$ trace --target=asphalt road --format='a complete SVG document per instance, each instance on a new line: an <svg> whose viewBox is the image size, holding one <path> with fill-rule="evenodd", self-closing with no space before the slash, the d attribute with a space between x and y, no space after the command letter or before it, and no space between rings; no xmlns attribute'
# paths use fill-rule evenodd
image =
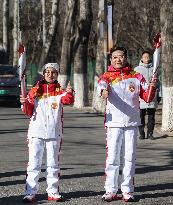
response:
<svg viewBox="0 0 173 205"><path fill-rule="evenodd" d="M44 172L45 168L43 163L42 172L40 176L38 199L37 204L49 205L47 204L91 205L108 204L101 201L101 197L104 192L104 184L105 148L105 131L103 125L103 116L99 116L95 114L85 111L74 110L74 109L66 106L64 113L64 137L60 159L61 163L61 179L60 190L64 197L64 202L47 202L45 193L46 185ZM138 140L135 185L136 183L135 193L137 202L127 204L152 205L166 205L173 204L173 136L163 136L159 131L160 122L157 121L156 135L156 140ZM1 106L0 109L0 205L22 205L22 199L25 187L25 179L28 156L28 151L26 138L29 119L25 117L19 108L5 107ZM114 202L110 202L110 204L125 204L121 200Z"/></svg>

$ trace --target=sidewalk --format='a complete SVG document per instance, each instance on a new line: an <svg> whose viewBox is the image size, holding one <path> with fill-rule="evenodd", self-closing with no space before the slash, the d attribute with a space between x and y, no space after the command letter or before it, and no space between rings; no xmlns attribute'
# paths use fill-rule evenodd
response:
<svg viewBox="0 0 173 205"><path fill-rule="evenodd" d="M64 114L64 138L62 148L60 161L61 169L61 177L60 192L64 195L65 201L60 203L52 202L47 202L45 192L46 186L44 168L44 161L43 164L43 169L40 178L38 198L38 204L46 205L51 204L86 205L116 204L118 205L127 204L121 201L106 203L101 201L101 197L104 192L104 171L106 154L105 145L105 131L103 125L104 117L90 112L77 110L70 107L65 107ZM158 113L157 119L156 134L155 132L156 139L152 141L150 140L138 140L137 149L136 175L135 180L135 191L137 202L128 204L149 205L169 205L173 204L173 137L167 136L162 136L159 132L159 111ZM19 133L13 134L13 140L11 140L10 134L0 135L1 143L3 142L0 152L2 163L0 169L0 205L17 205L24 204L21 202L25 184L25 171L27 160L27 146L25 141L26 133L24 128L21 132L18 128ZM22 119L23 127L27 128L28 119ZM3 146L6 146L6 153L8 153L8 158L4 155ZM21 115L20 111L16 110L14 114ZM10 147L5 145L10 143ZM6 122L8 124L8 118Z"/></svg>

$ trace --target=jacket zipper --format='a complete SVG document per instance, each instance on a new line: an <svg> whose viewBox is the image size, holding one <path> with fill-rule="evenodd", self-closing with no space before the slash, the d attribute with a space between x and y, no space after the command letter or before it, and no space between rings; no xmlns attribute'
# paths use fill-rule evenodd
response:
<svg viewBox="0 0 173 205"><path fill-rule="evenodd" d="M48 138L48 123L49 119L48 112L47 113L48 109L47 110L48 106L48 85L47 83L46 96L46 138Z"/></svg>
<svg viewBox="0 0 173 205"><path fill-rule="evenodd" d="M121 74L123 85L123 102L125 98L125 90L124 85L125 87L124 77L124 73L122 71L121 69ZM125 127L126 125L126 121L124 113L123 115L123 121Z"/></svg>

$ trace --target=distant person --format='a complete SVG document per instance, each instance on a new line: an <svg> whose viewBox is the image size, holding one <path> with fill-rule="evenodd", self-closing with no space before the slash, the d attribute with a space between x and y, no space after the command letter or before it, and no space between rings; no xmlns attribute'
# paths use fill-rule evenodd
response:
<svg viewBox="0 0 173 205"><path fill-rule="evenodd" d="M139 139L149 139L154 140L153 131L154 131L155 123L155 113L159 102L161 101L160 92L159 93L160 87L158 83L157 91L152 101L148 103L144 101L144 100L140 98L140 110L141 124L139 127L139 135L140 133ZM147 83L149 83L151 79L153 70L153 65L151 59L151 53L148 51L144 51L142 54L141 60L140 61L139 66L135 67L134 71L141 73L144 77ZM145 118L146 114L148 115L147 132L147 134L145 134Z"/></svg>
<svg viewBox="0 0 173 205"><path fill-rule="evenodd" d="M41 169L43 154L44 150L46 150L46 172L47 188L48 200L61 201L63 200L63 196L59 194L59 181L60 171L59 160L59 156L62 140L62 133L63 125L62 120L63 104L72 104L74 99L73 94L73 90L70 84L68 84L66 90L62 90L60 85L57 81L59 70L59 65L56 63L49 63L44 66L42 70L43 74L43 80L37 82L37 83L29 92L26 98L23 96L21 96L20 101L23 106L23 112L30 117L30 120L28 134L29 160L27 169L26 188L26 195L23 199L23 202L31 203L36 201L36 195L38 191L38 184L39 176Z"/></svg>
<svg viewBox="0 0 173 205"><path fill-rule="evenodd" d="M122 149L123 157L123 165L122 176L121 189L124 202L130 202L134 201L134 180L135 170L136 148L137 135L138 131L138 127L141 122L140 118L139 101L139 97L147 101L149 89L144 77L140 73L134 72L130 65L128 64L127 59L127 50L123 47L114 47L111 51L110 59L112 64L108 67L108 71L101 75L98 84L98 92L102 97L107 99L105 119L105 125L107 133L106 142L107 140L106 148L107 152L106 156L105 177L106 175L105 187L106 193L102 196L102 200L109 202L113 200L117 200L120 198L117 194L118 188L119 188L118 181L120 162L120 152ZM155 83L151 82L148 86L151 87L152 92L149 100L151 101L155 94Z"/></svg>

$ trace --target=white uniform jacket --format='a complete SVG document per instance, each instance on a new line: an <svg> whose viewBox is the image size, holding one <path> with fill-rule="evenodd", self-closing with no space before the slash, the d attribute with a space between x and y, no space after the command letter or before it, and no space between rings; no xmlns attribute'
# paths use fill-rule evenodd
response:
<svg viewBox="0 0 173 205"><path fill-rule="evenodd" d="M107 100L105 120L105 127L120 127L139 126L141 123L139 111L139 96L146 101L148 97L149 87L144 78L141 74L134 71L129 67L125 67L120 69L114 69L112 65L108 69L108 71L101 75L98 83L98 91L101 95L103 89L108 89L109 94ZM155 88L151 86L152 92L149 101L154 97L155 92Z"/></svg>
<svg viewBox="0 0 173 205"><path fill-rule="evenodd" d="M37 85L30 90L27 97L28 101L23 109L24 113L31 117L30 120L28 134L28 138L34 137L46 139L51 139L55 138L62 137L63 119L62 120L63 114L63 104L72 104L74 99L73 98L73 93L71 93L63 91L58 83L52 84L46 84L38 81Z"/></svg>

